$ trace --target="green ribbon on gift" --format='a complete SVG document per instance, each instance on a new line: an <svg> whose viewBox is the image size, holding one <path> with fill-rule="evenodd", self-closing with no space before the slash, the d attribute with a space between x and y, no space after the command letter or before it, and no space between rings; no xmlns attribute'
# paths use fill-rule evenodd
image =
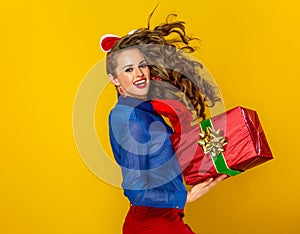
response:
<svg viewBox="0 0 300 234"><path fill-rule="evenodd" d="M214 155L213 153L210 153L211 158L213 162L217 172L222 174L226 174L230 176L234 176L240 174L241 172L241 171L230 169L227 164L223 154L222 152L221 152ZM208 127L214 131L214 129L212 123L210 119L207 119L199 123L201 127L203 132L206 132Z"/></svg>

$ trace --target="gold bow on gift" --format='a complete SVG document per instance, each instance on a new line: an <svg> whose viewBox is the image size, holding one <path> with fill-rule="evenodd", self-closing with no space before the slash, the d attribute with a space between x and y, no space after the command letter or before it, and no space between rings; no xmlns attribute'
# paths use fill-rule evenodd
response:
<svg viewBox="0 0 300 234"><path fill-rule="evenodd" d="M224 152L224 147L227 143L227 141L225 137L220 134L220 130L218 129L217 131L213 131L211 127L207 127L205 132L202 132L198 135L200 135L200 139L198 143L203 147L203 150L205 154L210 153L214 157L215 157L220 154L218 153Z"/></svg>

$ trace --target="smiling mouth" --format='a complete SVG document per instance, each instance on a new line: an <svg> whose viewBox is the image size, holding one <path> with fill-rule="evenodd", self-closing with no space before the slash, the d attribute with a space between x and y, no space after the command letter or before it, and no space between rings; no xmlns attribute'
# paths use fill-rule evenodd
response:
<svg viewBox="0 0 300 234"><path fill-rule="evenodd" d="M133 83L137 88L141 89L146 87L147 85L146 78L143 78L138 80Z"/></svg>

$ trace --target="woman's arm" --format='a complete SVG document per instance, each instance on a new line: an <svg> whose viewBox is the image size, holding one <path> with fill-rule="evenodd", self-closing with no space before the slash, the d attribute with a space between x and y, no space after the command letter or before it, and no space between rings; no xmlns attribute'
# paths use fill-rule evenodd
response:
<svg viewBox="0 0 300 234"><path fill-rule="evenodd" d="M177 159L174 153L172 145L168 136L164 130L162 125L152 125L151 132L138 120L126 121L117 127L118 131L111 131L110 137L114 155L122 169L123 181L122 186L124 189L124 193L128 198L132 204L142 206L166 207L183 208L186 202L187 192L183 184L181 176L181 170L178 164ZM114 121L115 126L121 123L119 118L119 122Z"/></svg>

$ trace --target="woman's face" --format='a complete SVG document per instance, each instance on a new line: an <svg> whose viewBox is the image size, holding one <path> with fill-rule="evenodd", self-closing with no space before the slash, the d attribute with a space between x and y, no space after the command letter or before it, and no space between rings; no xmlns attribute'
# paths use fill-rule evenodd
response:
<svg viewBox="0 0 300 234"><path fill-rule="evenodd" d="M135 48L131 49L127 49L123 51L116 57L117 63L116 74L118 76L114 77L110 74L110 78L113 84L117 86L119 91L122 95L129 96L141 99L145 99L149 89L150 79L150 70L148 66L142 53L138 49Z"/></svg>

